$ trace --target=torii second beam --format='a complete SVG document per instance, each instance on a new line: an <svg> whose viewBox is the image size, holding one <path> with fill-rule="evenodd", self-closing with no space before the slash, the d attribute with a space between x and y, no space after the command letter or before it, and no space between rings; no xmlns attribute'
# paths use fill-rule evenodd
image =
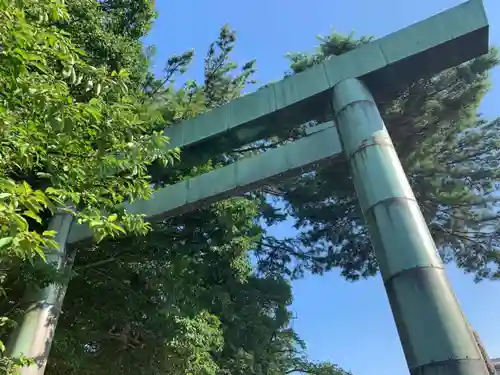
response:
<svg viewBox="0 0 500 375"><path fill-rule="evenodd" d="M188 212L202 205L212 203L225 198L242 194L264 185L275 179L281 179L294 176L312 170L320 164L324 164L342 154L342 148L336 130L331 122L326 129L324 123L320 127L324 129L296 141L251 157L242 159L229 165L157 190L149 200L141 200L125 205L128 212L143 214L150 220L157 220L167 216L173 216ZM67 243L75 243L91 237L90 228L86 225L73 224Z"/></svg>

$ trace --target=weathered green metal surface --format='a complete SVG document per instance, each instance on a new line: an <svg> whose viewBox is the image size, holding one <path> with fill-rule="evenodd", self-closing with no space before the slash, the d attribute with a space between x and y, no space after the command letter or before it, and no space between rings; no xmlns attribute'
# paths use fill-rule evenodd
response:
<svg viewBox="0 0 500 375"><path fill-rule="evenodd" d="M9 355L16 357L23 355L36 359L36 364L30 367L26 367L19 370L19 375L36 375L43 374L46 365L62 304L67 287L67 283L60 285L53 285L41 290L33 290L23 302L28 306L20 325L10 338L8 347ZM56 214L49 225L49 229L57 231L56 240L60 247L57 252L48 252L47 257L47 262L54 265L58 271L69 271L72 262L66 255L67 239L73 219L73 215L63 212Z"/></svg>
<svg viewBox="0 0 500 375"><path fill-rule="evenodd" d="M374 100L365 85L355 78L340 82L334 89L333 106L339 135L351 168L351 173L362 211L366 219L369 231L411 375L488 375L487 369L476 342L447 279L441 259L425 222Z"/></svg>
<svg viewBox="0 0 500 375"><path fill-rule="evenodd" d="M429 76L483 54L488 51L488 25L483 6L481 1L469 1L432 17L389 35L343 55L332 58L301 73L290 77L224 105L198 117L167 128L164 133L170 137L174 147L185 147L217 137L226 136L231 147L235 147L276 134L279 129L295 127L310 120L327 116L326 110L330 99L329 90L342 80L349 78L361 78L377 97L383 97L403 88L416 79Z"/></svg>
<svg viewBox="0 0 500 375"><path fill-rule="evenodd" d="M329 127L294 142L236 162L227 166L158 190L153 195L149 200L138 201L126 205L127 210L132 213L143 213L151 220L177 215L194 209L204 204L209 204L228 197L244 193L266 184L275 179L281 179L303 173L342 154L342 150L337 133L330 122ZM74 223L68 238L68 243L74 243L90 237L90 231L87 225L81 225Z"/></svg>

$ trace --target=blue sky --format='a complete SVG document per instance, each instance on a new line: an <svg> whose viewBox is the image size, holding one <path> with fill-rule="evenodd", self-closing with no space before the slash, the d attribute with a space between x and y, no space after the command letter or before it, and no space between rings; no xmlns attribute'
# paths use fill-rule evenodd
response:
<svg viewBox="0 0 500 375"><path fill-rule="evenodd" d="M310 51L317 45L316 34L327 35L333 27L338 32L383 36L462 2L457 0L430 0L412 1L390 0L310 0L306 1L258 0L244 2L225 0L183 0L173 1L157 0L157 7L161 15L146 42L157 46L155 71L159 72L170 55L193 49L198 54L190 74L192 78L201 78L203 56L208 46L216 37L221 26L227 23L238 32L238 40L233 59L240 63L256 58L259 70L256 76L259 85L282 78L288 67L285 53ZM308 351L312 359L333 361L357 375L398 375L407 373L406 365L383 286L379 277L355 283L346 283L336 272L320 277L310 276L294 283L294 327L308 344ZM449 275L467 317L479 333L492 357L500 356L500 282L473 283L473 278L450 266ZM500 116L500 107L496 104L500 95L500 70L493 73L494 88L482 103L482 113L491 118ZM500 0L484 0L491 26L490 43L500 45ZM291 229L287 224L274 229L276 235L290 235Z"/></svg>

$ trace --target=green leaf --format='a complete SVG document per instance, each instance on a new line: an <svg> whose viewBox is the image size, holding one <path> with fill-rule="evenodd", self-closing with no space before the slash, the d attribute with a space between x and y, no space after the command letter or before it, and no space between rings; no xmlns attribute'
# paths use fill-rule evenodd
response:
<svg viewBox="0 0 500 375"><path fill-rule="evenodd" d="M53 176L49 173L43 172L37 172L36 175L41 178L50 178Z"/></svg>
<svg viewBox="0 0 500 375"><path fill-rule="evenodd" d="M45 237L55 237L53 236L57 235L57 231L53 230L47 230L42 233L42 235Z"/></svg>
<svg viewBox="0 0 500 375"><path fill-rule="evenodd" d="M12 243L13 239L13 237L3 237L5 238L0 238L0 249L5 247Z"/></svg>
<svg viewBox="0 0 500 375"><path fill-rule="evenodd" d="M28 210L24 212L23 215L27 216L33 219L39 223L40 223L41 225L42 221L41 217L32 211L30 210Z"/></svg>
<svg viewBox="0 0 500 375"><path fill-rule="evenodd" d="M113 229L122 233L125 234L127 233L124 228L123 228L120 226L115 224L111 224L111 226Z"/></svg>
<svg viewBox="0 0 500 375"><path fill-rule="evenodd" d="M47 187L49 188L45 189L45 193L47 194L58 195L59 193L60 192L56 189L52 187Z"/></svg>
<svg viewBox="0 0 500 375"><path fill-rule="evenodd" d="M61 73L64 78L66 78L70 77L72 72L72 68L70 67L65 67L62 71Z"/></svg>
<svg viewBox="0 0 500 375"><path fill-rule="evenodd" d="M34 249L34 251L45 263L47 259L43 248L39 246L35 246Z"/></svg>
<svg viewBox="0 0 500 375"><path fill-rule="evenodd" d="M22 217L18 215L15 215L11 218L14 220L10 223L13 224L17 227L20 232L23 232L28 230L28 224L26 220Z"/></svg>

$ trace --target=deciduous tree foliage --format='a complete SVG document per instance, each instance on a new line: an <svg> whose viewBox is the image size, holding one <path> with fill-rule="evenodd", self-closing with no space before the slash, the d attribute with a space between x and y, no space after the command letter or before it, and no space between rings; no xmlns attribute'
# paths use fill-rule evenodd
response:
<svg viewBox="0 0 500 375"><path fill-rule="evenodd" d="M125 68L129 73L130 79L136 84L130 87L133 91L141 88L150 75L148 71L149 65L149 56L143 52L144 46L140 39L147 34L156 16L153 2L149 0L107 0L103 1L86 0L67 1L69 20L59 23L59 28L69 33L74 44L86 51L86 61L90 64L98 66L105 65L112 71L118 71Z"/></svg>
<svg viewBox="0 0 500 375"><path fill-rule="evenodd" d="M1 300L2 328L6 327L17 311L20 295L27 285L47 282L51 277L36 261L45 257L45 251L53 251L56 245L52 238L55 233L45 229L57 206L74 214L77 220L89 222L98 239L108 235L131 232L144 233L149 229L140 215L132 215L114 208L117 203L147 197L151 194L147 166L158 160L165 164L173 161L177 151L167 149L167 139L155 131L161 115L149 107L148 97L128 93L128 85L133 84L126 70L112 71L104 66L93 66L87 62L85 53L58 26L71 20L63 1L21 1L1 0L0 5L0 143L0 244L2 263L0 274L1 290L9 293L8 298ZM0 364L5 371L16 365L7 357L2 357ZM100 211L108 207L110 215L103 216Z"/></svg>
<svg viewBox="0 0 500 375"><path fill-rule="evenodd" d="M379 104L379 108L387 126L435 241L443 258L447 261L453 261L464 270L475 274L477 280L500 278L500 239L498 209L499 168L497 151L500 144L500 120L487 121L478 111L480 100L489 89L488 72L499 64L497 49L492 49L488 54L429 78L412 83L400 96ZM304 270L320 273L338 267L346 278L352 280L373 275L379 270L348 173L348 165L344 162L301 177L272 188L272 193L285 207L285 212L296 220L295 227L301 231L300 236L278 244L272 240L272 253L265 244L259 249L263 257L262 268L281 273L286 272L294 276L300 276ZM364 37L359 39L334 33L328 37L321 39L319 49L314 54L290 54L291 70L287 75L292 75L326 59L331 59L369 42L371 38ZM291 267L292 260L298 257L301 261L298 266Z"/></svg>

